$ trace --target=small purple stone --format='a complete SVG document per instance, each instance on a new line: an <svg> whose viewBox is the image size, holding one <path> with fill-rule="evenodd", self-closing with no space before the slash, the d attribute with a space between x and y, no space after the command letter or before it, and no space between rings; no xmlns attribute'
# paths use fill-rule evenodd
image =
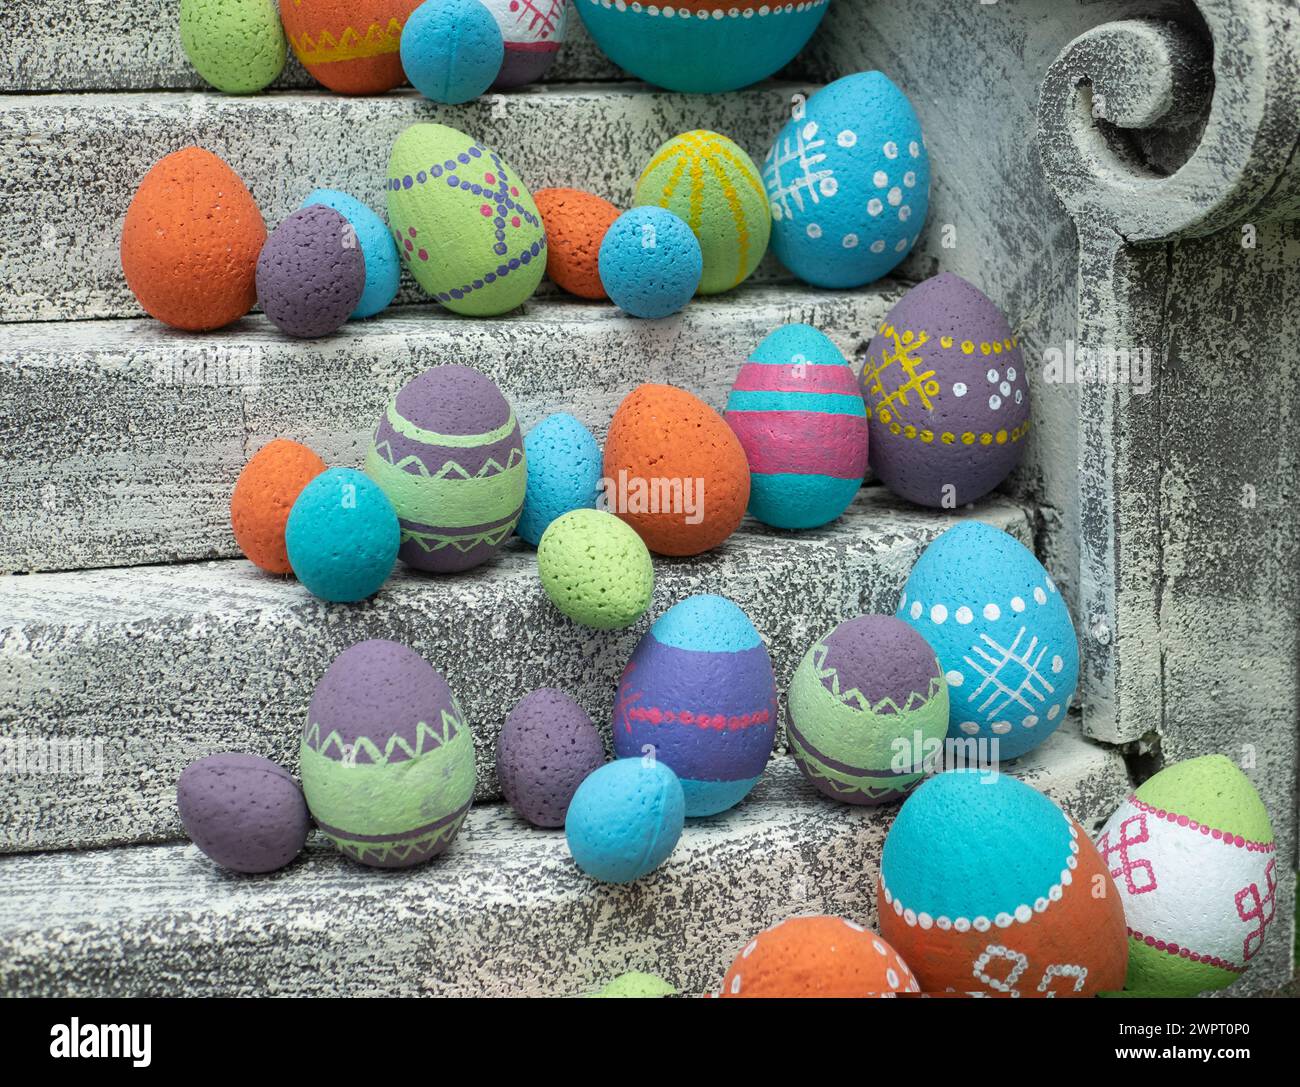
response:
<svg viewBox="0 0 1300 1087"><path fill-rule="evenodd" d="M270 320L285 333L299 338L318 338L341 328L358 304L365 286L365 259L353 228L341 213L323 205L310 205L287 217L268 238L262 249L256 268L257 301Z"/></svg>
<svg viewBox="0 0 1300 1087"><path fill-rule="evenodd" d="M570 696L556 689L542 688L525 696L509 715L498 738L497 775L504 797L519 815L539 827L563 827L569 804L580 783L605 761L604 745L590 717Z"/></svg>

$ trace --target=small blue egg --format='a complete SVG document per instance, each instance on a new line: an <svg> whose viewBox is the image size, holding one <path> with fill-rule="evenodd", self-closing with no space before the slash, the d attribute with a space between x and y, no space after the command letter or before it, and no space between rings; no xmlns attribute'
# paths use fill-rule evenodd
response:
<svg viewBox="0 0 1300 1087"><path fill-rule="evenodd" d="M581 870L599 881L611 883L627 883L650 873L666 859L678 842L684 825L685 801L682 787L675 773L660 761L637 757L620 759L601 766L582 781L569 804L565 826L570 853Z"/></svg>
<svg viewBox="0 0 1300 1087"><path fill-rule="evenodd" d="M399 522L391 503L380 488L362 472L349 468L333 468L319 474L304 488L293 505L286 526L286 546L291 567L302 584L315 595L329 601L350 603L365 599L380 589L396 562L400 538Z"/></svg>
<svg viewBox="0 0 1300 1087"><path fill-rule="evenodd" d="M317 204L331 208L346 218L353 229L365 261L365 284L361 299L351 314L352 319L367 318L380 312L391 303L397 292L400 280L400 260L395 243L383 220L370 208L345 192L316 188L304 201L302 207Z"/></svg>
<svg viewBox="0 0 1300 1087"><path fill-rule="evenodd" d="M666 317L681 310L696 292L703 272L703 258L699 243L689 226L673 213L655 206L642 206L623 212L608 229L599 251L599 272L603 286L616 305L632 316L651 319Z"/></svg>
<svg viewBox="0 0 1300 1087"><path fill-rule="evenodd" d="M502 66L505 53L504 40L494 16L479 0L426 0L409 17L403 27L400 40L400 55L403 68L411 84L425 97L443 104L458 104L473 100L490 88Z"/></svg>
<svg viewBox="0 0 1300 1087"><path fill-rule="evenodd" d="M576 509L595 507L602 473L602 460L599 444L578 419L568 413L555 413L544 419L524 437L524 447L527 465L527 488L523 508L517 527L518 535L534 547L553 520Z"/></svg>

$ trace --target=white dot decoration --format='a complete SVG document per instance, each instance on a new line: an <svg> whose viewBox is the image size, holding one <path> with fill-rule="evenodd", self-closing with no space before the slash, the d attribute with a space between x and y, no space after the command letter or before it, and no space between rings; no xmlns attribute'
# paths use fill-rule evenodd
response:
<svg viewBox="0 0 1300 1087"><path fill-rule="evenodd" d="M851 249L856 247L859 243L859 239L857 235L852 233L848 233L842 239L842 246L846 249Z"/></svg>
<svg viewBox="0 0 1300 1087"><path fill-rule="evenodd" d="M901 593L899 605L900 609L901 609L906 605L908 597L906 590Z"/></svg>
<svg viewBox="0 0 1300 1087"><path fill-rule="evenodd" d="M915 172L911 171L907 171L903 177L903 182L904 186L910 188L915 186L916 180Z"/></svg>
<svg viewBox="0 0 1300 1087"><path fill-rule="evenodd" d="M911 606L910 611L911 617L918 620L921 616L923 611L923 604L919 601L914 601Z"/></svg>
<svg viewBox="0 0 1300 1087"><path fill-rule="evenodd" d="M898 209L898 216L899 220L905 222L910 218L911 213L911 209L909 205L904 205Z"/></svg>
<svg viewBox="0 0 1300 1087"><path fill-rule="evenodd" d="M818 223L809 223L806 229L807 236L814 239L820 238L822 235L822 229Z"/></svg>
<svg viewBox="0 0 1300 1087"><path fill-rule="evenodd" d="M916 141L911 141L909 144L909 154L914 158L919 157L920 151L920 147Z"/></svg>
<svg viewBox="0 0 1300 1087"><path fill-rule="evenodd" d="M870 249L872 253L880 253L884 251L885 247L885 242L881 239L877 239L871 243Z"/></svg>
<svg viewBox="0 0 1300 1087"><path fill-rule="evenodd" d="M992 722L991 729L995 735L1004 735L1010 732L1012 728L1010 722L1003 720Z"/></svg>
<svg viewBox="0 0 1300 1087"><path fill-rule="evenodd" d="M1021 723L1024 728L1034 728L1039 722L1038 715L1030 714L1023 719Z"/></svg>
<svg viewBox="0 0 1300 1087"><path fill-rule="evenodd" d="M1061 705L1054 705L1047 711L1047 716L1048 720L1054 720L1059 716L1061 709Z"/></svg>
<svg viewBox="0 0 1300 1087"><path fill-rule="evenodd" d="M999 410L1002 404L1002 398L995 394L989 397L988 403L991 410Z"/></svg>
<svg viewBox="0 0 1300 1087"><path fill-rule="evenodd" d="M899 151L897 144L893 141L888 141L882 146L882 150L886 157L892 160L898 157Z"/></svg>
<svg viewBox="0 0 1300 1087"><path fill-rule="evenodd" d="M899 978L896 971L891 966L886 973L886 980L892 989L897 989L899 986Z"/></svg>
<svg viewBox="0 0 1300 1087"><path fill-rule="evenodd" d="M986 619L990 621L997 621L1001 616L1001 609L996 603L990 602L985 605L983 609L983 614Z"/></svg>
<svg viewBox="0 0 1300 1087"><path fill-rule="evenodd" d="M887 172L883 170L877 170L873 176L873 183L878 188L884 188L888 185L889 181Z"/></svg>
<svg viewBox="0 0 1300 1087"><path fill-rule="evenodd" d="M999 391L1004 397L1011 395L1011 386L1008 381L1003 381L999 386Z"/></svg>
<svg viewBox="0 0 1300 1087"><path fill-rule="evenodd" d="M1036 602L1040 605L1045 604L1047 599L1045 591L1040 587L1036 587L1034 590L1033 595Z"/></svg>
<svg viewBox="0 0 1300 1087"><path fill-rule="evenodd" d="M1014 399L1016 403L1021 403L1023 399L1023 394L1021 390L1016 390Z"/></svg>
<svg viewBox="0 0 1300 1087"><path fill-rule="evenodd" d="M1017 596L1012 598L1011 605L1013 611L1019 613L1024 611L1026 606L1025 602L1022 597Z"/></svg>
<svg viewBox="0 0 1300 1087"><path fill-rule="evenodd" d="M936 624L942 624L948 619L948 611L945 605L941 604L934 604L930 611L930 620Z"/></svg>
<svg viewBox="0 0 1300 1087"><path fill-rule="evenodd" d="M837 144L843 148L852 148L857 142L857 134L851 130L846 129L840 132L837 136Z"/></svg>
<svg viewBox="0 0 1300 1087"><path fill-rule="evenodd" d="M1016 377L1016 371L1014 367L1008 367L1006 371L1006 376L1009 381L1015 381Z"/></svg>
<svg viewBox="0 0 1300 1087"><path fill-rule="evenodd" d="M999 372L995 369L990 368L985 375L989 383L996 384L1000 379Z"/></svg>
<svg viewBox="0 0 1300 1087"><path fill-rule="evenodd" d="M883 210L883 202L877 198L873 198L868 201L867 206L868 213L874 217L879 215Z"/></svg>
<svg viewBox="0 0 1300 1087"><path fill-rule="evenodd" d="M957 382L952 387L953 395L959 398L965 396L968 390L967 385L963 382Z"/></svg>
<svg viewBox="0 0 1300 1087"><path fill-rule="evenodd" d="M1051 669L1054 674L1058 674L1064 669L1064 662L1062 657L1058 655L1053 657L1051 664Z"/></svg>
<svg viewBox="0 0 1300 1087"><path fill-rule="evenodd" d="M963 722L959 724L960 731L968 735L976 735L979 731L979 725L974 722Z"/></svg>
<svg viewBox="0 0 1300 1087"><path fill-rule="evenodd" d="M955 613L955 619L959 624L966 625L973 621L974 615L970 608L963 605L958 608Z"/></svg>
<svg viewBox="0 0 1300 1087"><path fill-rule="evenodd" d="M819 189L822 195L826 197L833 197L838 190L838 183L836 179L832 177L827 177L822 180L819 185Z"/></svg>
<svg viewBox="0 0 1300 1087"><path fill-rule="evenodd" d="M894 186L887 192L887 199L890 205L896 207L901 204L903 196L901 188Z"/></svg>
<svg viewBox="0 0 1300 1087"><path fill-rule="evenodd" d="M964 674L957 670L951 670L946 673L946 680L949 686L955 688L960 688L964 682Z"/></svg>
<svg viewBox="0 0 1300 1087"><path fill-rule="evenodd" d="M899 240L894 247L895 251L901 253L908 247L908 241L905 237L899 239Z"/></svg>
<svg viewBox="0 0 1300 1087"><path fill-rule="evenodd" d="M816 135L818 130L818 126L816 122L811 121L804 125L802 132L804 141L812 140Z"/></svg>
<svg viewBox="0 0 1300 1087"><path fill-rule="evenodd" d="M731 991L734 995L741 991L741 984L742 980L741 975L737 974L733 979L731 986Z"/></svg>

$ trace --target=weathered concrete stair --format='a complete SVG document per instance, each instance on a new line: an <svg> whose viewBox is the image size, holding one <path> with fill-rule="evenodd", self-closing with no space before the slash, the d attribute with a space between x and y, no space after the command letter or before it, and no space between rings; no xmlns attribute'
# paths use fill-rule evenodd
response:
<svg viewBox="0 0 1300 1087"><path fill-rule="evenodd" d="M409 90L378 97L347 98L321 93L277 93L251 97L226 97L211 93L169 93L0 96L0 217L7 226L0 238L0 321L51 320L138 316L141 312L121 273L118 251L122 220L141 178L162 155L195 142L223 157L248 184L268 224L277 225L315 186L342 189L381 209L388 152L398 133L415 121L439 121L489 139L533 190L562 184L585 188L626 207L638 172L661 142L683 131L705 126L725 133L758 158L788 115L791 96L808 85L770 83L722 97L662 93L638 83L540 86L455 107L440 107ZM774 259L768 258L763 275L779 275Z"/></svg>
<svg viewBox="0 0 1300 1087"><path fill-rule="evenodd" d="M0 578L0 707L8 718L4 731L32 751L102 752L102 772L14 774L0 818L0 851L39 850L177 838L181 831L174 804L174 784L185 764L205 754L225 750L256 752L296 768L298 739L312 688L335 655L357 641L377 636L404 641L445 673L473 725L478 763L478 798L495 798L495 737L510 707L529 690L554 685L574 695L606 732L617 680L638 638L654 616L692 592L722 592L746 610L768 643L781 692L809 644L845 616L892 610L908 573L923 548L952 520L893 500L880 487L868 487L845 515L827 528L793 535L748 522L722 549L693 559L656 559L656 592L648 615L627 631L600 633L575 626L543 596L533 551L516 539L494 563L458 577L423 576L401 567L373 600L359 605L327 605L291 579L268 576L242 560ZM1002 498L977 506L974 514L1028 541L1029 523L1022 509Z"/></svg>
<svg viewBox="0 0 1300 1087"><path fill-rule="evenodd" d="M6 484L0 488L0 574L238 556L228 519L229 497L247 458L275 436L305 441L331 464L359 466L383 405L402 383L438 362L462 362L490 375L505 392L526 431L553 410L572 411L601 438L620 399L643 381L665 382L689 389L720 410L742 360L774 327L801 320L827 330L851 359L865 346L904 286L886 280L865 290L834 294L803 287L746 286L725 295L697 299L678 317L651 323L625 317L614 307L557 298L536 299L508 317L487 321L460 318L437 306L402 307L365 322L352 322L324 341L298 341L282 335L262 316L250 316L215 334L183 334L149 319L7 324L0 348L0 433L6 434Z"/></svg>
<svg viewBox="0 0 1300 1087"><path fill-rule="evenodd" d="M666 864L644 880L622 887L595 884L574 867L561 832L532 829L501 804L476 807L449 852L428 866L388 873L355 865L315 835L305 856L283 872L263 877L239 877L218 869L190 844L0 858L0 981L9 995L580 995L631 968L658 972L688 995L715 991L730 961L752 934L795 913L826 912L875 925L874 887L883 840L897 807L867 809L838 804L813 792L788 757L779 757L745 803L720 817L690 823ZM1094 832L1129 788L1122 760L1113 752L1080 739L1072 724L1006 771L1044 791Z"/></svg>

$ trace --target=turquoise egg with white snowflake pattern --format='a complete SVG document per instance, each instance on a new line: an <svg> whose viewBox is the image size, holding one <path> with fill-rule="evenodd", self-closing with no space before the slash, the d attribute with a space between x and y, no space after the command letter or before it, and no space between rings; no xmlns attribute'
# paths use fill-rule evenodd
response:
<svg viewBox="0 0 1300 1087"><path fill-rule="evenodd" d="M807 283L828 288L852 288L872 282L894 270L916 243L928 213L930 166L919 119L906 95L882 73L873 71L850 75L829 84L796 107L791 118L779 132L763 164L762 172L772 217L771 249L788 269Z"/></svg>
<svg viewBox="0 0 1300 1087"><path fill-rule="evenodd" d="M462 132L441 124L421 123L410 125L395 141L389 159L386 185L389 222L402 260L420 286L447 309L470 316L492 316L512 310L531 297L544 272L547 258L545 233L533 197L515 170L498 154Z"/></svg>
<svg viewBox="0 0 1300 1087"><path fill-rule="evenodd" d="M896 612L931 644L945 673L949 694L949 737L997 741L996 758L1017 758L1041 744L1064 721L1078 682L1080 662L1078 640L1068 608L1048 572L1030 551L1005 532L978 521L965 521L944 532L922 553L907 581Z"/></svg>

